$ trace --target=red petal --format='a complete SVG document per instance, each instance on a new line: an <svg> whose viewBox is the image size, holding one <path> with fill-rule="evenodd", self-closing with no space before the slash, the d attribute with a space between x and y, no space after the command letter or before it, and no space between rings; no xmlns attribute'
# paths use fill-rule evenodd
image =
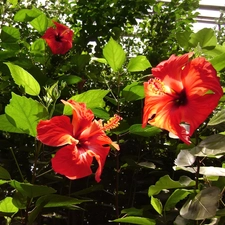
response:
<svg viewBox="0 0 225 225"><path fill-rule="evenodd" d="M217 105L220 98L222 97L223 93L220 83L215 70L209 62L204 59L205 58L200 57L192 60L185 68L183 72L183 82L185 85L188 99L188 103L187 107L183 111L183 120L187 121L190 125L190 135L194 134L193 133L199 126L211 113Z"/></svg>
<svg viewBox="0 0 225 225"><path fill-rule="evenodd" d="M98 169L96 170L95 177L95 178L98 183L101 179L100 178L105 162L106 158L109 153L110 149L110 147L103 147L104 144L108 144L110 142L112 143L111 139L106 136L98 136L97 138L93 137L93 138L89 140L89 144L85 146L88 150L89 154L90 155L96 158L96 159L98 163Z"/></svg>
<svg viewBox="0 0 225 225"><path fill-rule="evenodd" d="M69 145L60 149L55 155L52 159L52 167L55 172L63 175L69 178L70 179L77 179L82 178L88 176L92 174L91 168L90 167L92 163L93 157L88 154L88 152L83 151L79 147L79 149L74 145Z"/></svg>
<svg viewBox="0 0 225 225"><path fill-rule="evenodd" d="M162 62L152 69L152 74L156 77L160 79L164 84L164 85L168 86L172 89L177 92L181 91L183 88L182 80L181 75L182 68L188 63L189 59L193 54L194 53L188 53L181 56L178 56L172 55L169 59Z"/></svg>
<svg viewBox="0 0 225 225"><path fill-rule="evenodd" d="M169 60L163 62L153 69L153 74L162 79L163 82L175 91L174 95L171 91L171 93L157 96L152 90L147 82L144 83L145 95L145 102L143 120L143 127L147 125L148 119L150 124L167 130L178 136L182 140L189 145L189 137L209 115L217 105L219 100L223 94L222 88L221 87L215 70L210 63L203 58L197 58L190 61L188 59L190 55L186 54L183 56L177 57L172 55ZM184 88L188 102L184 105L175 105L176 96L175 98L175 92L178 92ZM184 122L190 124L190 134L186 133L184 128L179 125Z"/></svg>
<svg viewBox="0 0 225 225"><path fill-rule="evenodd" d="M70 144L77 143L77 140L73 138L72 134L73 128L71 123L70 122L70 118L66 116L56 116L49 120L42 121L41 120L37 126L37 138L43 143L47 145L54 146L61 146L66 144Z"/></svg>
<svg viewBox="0 0 225 225"><path fill-rule="evenodd" d="M79 136L82 131L87 129L91 124L93 119L94 119L94 115L91 110L90 110L86 108L86 104L82 103L78 103L73 100L70 100L66 101L62 100L62 101L65 105L69 105L73 110L73 117L72 121L73 127L73 133L75 136Z"/></svg>
<svg viewBox="0 0 225 225"><path fill-rule="evenodd" d="M66 26L56 22L53 23L56 25L56 28L51 27L47 29L45 33L42 37L44 39L45 39L53 54L64 54L69 51L72 47L73 31L71 30ZM59 35L61 37L60 41L57 41L55 37Z"/></svg>

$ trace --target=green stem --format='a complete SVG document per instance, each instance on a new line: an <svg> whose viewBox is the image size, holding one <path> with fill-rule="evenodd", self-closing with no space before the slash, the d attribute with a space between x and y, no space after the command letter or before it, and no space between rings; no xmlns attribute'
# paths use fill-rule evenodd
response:
<svg viewBox="0 0 225 225"><path fill-rule="evenodd" d="M39 156L42 145L41 141L40 143L39 141L37 144L36 142L35 157L34 164L32 178L31 183L34 184L36 177L36 173L37 163Z"/></svg>
<svg viewBox="0 0 225 225"><path fill-rule="evenodd" d="M22 180L24 183L25 180L21 171L17 160L13 151L12 147L10 147L10 149L14 159L19 172Z"/></svg>

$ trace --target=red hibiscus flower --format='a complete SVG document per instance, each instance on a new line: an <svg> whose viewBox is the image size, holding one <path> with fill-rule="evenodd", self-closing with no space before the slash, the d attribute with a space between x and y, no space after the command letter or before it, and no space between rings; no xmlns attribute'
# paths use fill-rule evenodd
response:
<svg viewBox="0 0 225 225"><path fill-rule="evenodd" d="M69 105L73 111L73 117L71 122L69 117L64 115L51 118L50 120L40 121L37 127L37 138L43 143L55 147L64 146L58 150L52 160L52 167L55 172L64 175L70 179L78 179L92 174L91 166L94 156L98 164L98 168L95 174L96 181L99 182L105 161L110 149L109 145L112 145L115 149L119 150L119 146L113 142L105 133L105 131L116 127L121 119L117 114L112 118L106 124L102 124L102 120L95 120L92 111L86 108L85 103L78 103L72 100L62 101L65 105Z"/></svg>
<svg viewBox="0 0 225 225"><path fill-rule="evenodd" d="M54 21L53 22L56 27L51 27L47 29L45 33L42 37L47 43L51 50L53 54L64 54L69 51L72 47L73 31L71 30L66 26L61 24Z"/></svg>
<svg viewBox="0 0 225 225"><path fill-rule="evenodd" d="M212 65L202 57L196 58L191 60L190 58L194 53L190 53L180 56L173 55L167 60L162 62L151 70L155 78L151 79L147 82L144 83L145 97L145 101L143 119L143 127L147 126L147 123L169 131L178 137L187 144L190 144L190 137L199 126L209 115L217 105L219 100L223 94L223 92L216 72ZM184 128L183 124L189 124L189 132Z"/></svg>

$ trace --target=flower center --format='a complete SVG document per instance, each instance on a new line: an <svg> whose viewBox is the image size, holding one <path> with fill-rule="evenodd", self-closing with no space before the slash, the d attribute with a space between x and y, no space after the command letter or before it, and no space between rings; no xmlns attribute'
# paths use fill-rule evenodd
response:
<svg viewBox="0 0 225 225"><path fill-rule="evenodd" d="M151 92L157 95L164 95L165 93L165 87L163 83L160 79L156 78L152 79L150 79L149 82L149 86L150 84L149 88Z"/></svg>
<svg viewBox="0 0 225 225"><path fill-rule="evenodd" d="M119 115L115 114L114 116L107 121L108 122L104 124L102 129L105 131L108 131L117 127L118 127L120 119L121 121L122 119Z"/></svg>
<svg viewBox="0 0 225 225"><path fill-rule="evenodd" d="M149 80L149 88L150 92L154 94L155 95L167 95L171 96L174 100L175 105L179 107L179 106L186 105L187 103L187 97L185 88L180 92L179 93L164 85L164 84L160 79L156 78ZM170 90L170 91L168 90L169 88ZM173 93L170 93L171 92Z"/></svg>
<svg viewBox="0 0 225 225"><path fill-rule="evenodd" d="M61 42L62 36L60 34L56 34L58 35L55 35L55 39L57 42Z"/></svg>
<svg viewBox="0 0 225 225"><path fill-rule="evenodd" d="M175 100L175 104L178 106L186 105L187 103L187 97L185 89L183 89L178 95L178 96Z"/></svg>

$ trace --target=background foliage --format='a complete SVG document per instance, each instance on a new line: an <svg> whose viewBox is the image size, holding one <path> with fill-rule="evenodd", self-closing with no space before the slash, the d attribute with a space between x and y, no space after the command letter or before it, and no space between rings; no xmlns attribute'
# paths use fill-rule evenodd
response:
<svg viewBox="0 0 225 225"><path fill-rule="evenodd" d="M149 126L141 129L144 92L143 91L143 82L148 79L151 72L150 67L166 59L172 54L181 54L191 51L204 56L210 61L221 76L221 83L224 84L223 73L225 66L225 50L222 37L223 31L216 33L211 29L204 29L196 33L191 29L195 16L194 10L198 8L198 0L173 0L168 3L159 2L155 0L110 0L46 1L45 6L33 1L4 0L0 4L1 15L0 54L0 207L1 224L63 224L96 225L125 223L130 224L224 224L224 205L223 201L224 175L223 163L224 145L224 97L215 111L197 131L193 140L196 146L186 146L178 140L168 138L168 132ZM120 143L120 153L111 151L104 168L101 183L96 183L93 176L71 181L52 172L50 160L56 149L44 146L36 140L36 126L39 120L50 118L55 115L69 114L59 100L72 98L77 101L84 102L92 109L96 117L106 120L116 113L123 117L119 127L107 134L114 140ZM66 55L53 55L41 37L51 24L53 19L65 24L74 31L73 47ZM93 171L97 168L94 162Z"/></svg>

